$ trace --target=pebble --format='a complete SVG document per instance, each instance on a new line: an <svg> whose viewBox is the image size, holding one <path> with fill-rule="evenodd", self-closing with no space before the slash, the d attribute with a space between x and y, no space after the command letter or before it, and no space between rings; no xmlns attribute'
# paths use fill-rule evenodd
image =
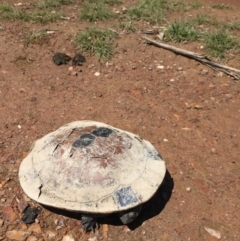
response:
<svg viewBox="0 0 240 241"><path fill-rule="evenodd" d="M33 224L29 226L28 230L29 232L33 232L39 234L43 233L42 232L42 230L39 224L35 223L33 223Z"/></svg>
<svg viewBox="0 0 240 241"><path fill-rule="evenodd" d="M87 240L89 241L98 241L97 237L95 236L96 237L92 237Z"/></svg>
<svg viewBox="0 0 240 241"><path fill-rule="evenodd" d="M200 75L206 75L210 72L206 69L202 69L200 73L202 74Z"/></svg>
<svg viewBox="0 0 240 241"><path fill-rule="evenodd" d="M164 142L168 142L168 139L164 138L163 140Z"/></svg>
<svg viewBox="0 0 240 241"><path fill-rule="evenodd" d="M191 190L191 187L187 187L186 190L188 192L192 191Z"/></svg>
<svg viewBox="0 0 240 241"><path fill-rule="evenodd" d="M177 67L177 71L183 71L183 68L181 67Z"/></svg>
<svg viewBox="0 0 240 241"><path fill-rule="evenodd" d="M17 230L13 230L11 231L7 231L6 234L7 237L12 240L22 241L26 240L31 233L32 232L24 231Z"/></svg>
<svg viewBox="0 0 240 241"><path fill-rule="evenodd" d="M65 235L62 240L63 241L75 241L75 239L70 235Z"/></svg>
<svg viewBox="0 0 240 241"><path fill-rule="evenodd" d="M205 230L212 236L218 239L221 239L221 235L220 232L210 228L204 227Z"/></svg>
<svg viewBox="0 0 240 241"><path fill-rule="evenodd" d="M202 109L204 108L200 105L195 105L194 108L197 109Z"/></svg>
<svg viewBox="0 0 240 241"><path fill-rule="evenodd" d="M32 235L28 237L26 241L37 241L38 239L38 238Z"/></svg>
<svg viewBox="0 0 240 241"><path fill-rule="evenodd" d="M96 76L100 76L100 72L95 72L94 75Z"/></svg>
<svg viewBox="0 0 240 241"><path fill-rule="evenodd" d="M5 198L1 198L1 202L3 203L7 200Z"/></svg>
<svg viewBox="0 0 240 241"><path fill-rule="evenodd" d="M158 65L157 68L160 69L164 69L164 66L162 65Z"/></svg>
<svg viewBox="0 0 240 241"><path fill-rule="evenodd" d="M216 153L216 149L215 148L211 148L211 153L215 154Z"/></svg>
<svg viewBox="0 0 240 241"><path fill-rule="evenodd" d="M219 72L218 74L217 72L217 77L222 77L223 76L223 72Z"/></svg>
<svg viewBox="0 0 240 241"><path fill-rule="evenodd" d="M191 104L190 106L186 101L185 106L188 108L186 109L190 109L191 108Z"/></svg>
<svg viewBox="0 0 240 241"><path fill-rule="evenodd" d="M54 230L47 230L46 233L49 238L53 238L53 237L57 236L58 232Z"/></svg>

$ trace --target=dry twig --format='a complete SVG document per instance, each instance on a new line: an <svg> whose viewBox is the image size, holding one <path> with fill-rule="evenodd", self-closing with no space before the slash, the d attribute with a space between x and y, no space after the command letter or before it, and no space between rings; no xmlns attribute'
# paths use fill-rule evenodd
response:
<svg viewBox="0 0 240 241"><path fill-rule="evenodd" d="M195 59L195 60L212 68L215 70L217 70L229 75L235 79L239 80L240 78L240 70L224 65L221 64L215 61L210 60L209 58L203 55L193 52L181 49L167 44L156 41L145 36L142 38L148 41L146 42L148 42L159 47L169 50L177 54L179 54L185 56L189 58Z"/></svg>

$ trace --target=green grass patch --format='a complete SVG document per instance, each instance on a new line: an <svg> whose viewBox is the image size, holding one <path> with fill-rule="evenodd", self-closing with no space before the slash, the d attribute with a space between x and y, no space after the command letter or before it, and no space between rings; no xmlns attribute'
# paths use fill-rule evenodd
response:
<svg viewBox="0 0 240 241"><path fill-rule="evenodd" d="M213 33L206 34L204 42L205 42L205 47L206 51L218 59L222 59L226 57L226 53L230 50L232 50L238 47L239 47L239 42L227 33L227 32L223 30L219 30Z"/></svg>
<svg viewBox="0 0 240 241"><path fill-rule="evenodd" d="M234 8L235 7L231 5L219 4L212 4L211 7L215 9L228 10L233 10Z"/></svg>
<svg viewBox="0 0 240 241"><path fill-rule="evenodd" d="M179 42L177 43L184 41L191 41L198 40L200 37L200 33L195 29L192 21L182 20L178 21L176 21L172 23L166 31L164 35L164 40L166 41Z"/></svg>
<svg viewBox="0 0 240 241"><path fill-rule="evenodd" d="M138 5L129 9L128 8L127 14L130 18L132 20L138 20L142 19L149 22L149 23L154 24L160 23L164 21L166 16L166 5L168 1L166 0L139 0L139 1Z"/></svg>
<svg viewBox="0 0 240 241"><path fill-rule="evenodd" d="M206 15L197 15L197 17L193 18L192 21L195 25L209 25L218 26L219 24L219 23L216 18Z"/></svg>
<svg viewBox="0 0 240 241"><path fill-rule="evenodd" d="M120 21L119 20L118 25L121 30L126 30L128 32L135 32L135 30L136 30L131 21Z"/></svg>
<svg viewBox="0 0 240 241"><path fill-rule="evenodd" d="M171 0L139 0L138 4L134 7L128 9L127 13L128 17L132 20L139 20L141 19L147 21L151 24L157 24L161 23L166 20L166 16L169 12L174 11L174 12L186 10L193 8L197 8L201 7L201 4L197 2L189 3L189 4L184 2L184 1L175 0L169 1Z"/></svg>
<svg viewBox="0 0 240 241"><path fill-rule="evenodd" d="M203 6L202 5L200 2L191 2L193 3L189 3L189 6L194 9L197 9Z"/></svg>
<svg viewBox="0 0 240 241"><path fill-rule="evenodd" d="M60 19L61 15L60 13L54 12L44 11L32 12L28 12L21 10L15 8L10 5L6 4L0 6L0 17L4 19L11 20L17 20L26 21L24 22L32 21L38 23L46 24L46 23L55 21L59 19Z"/></svg>
<svg viewBox="0 0 240 241"><path fill-rule="evenodd" d="M49 39L49 34L47 34L47 30L41 30L35 33L30 34L26 36L25 37L23 41L24 45L24 46L28 46L30 44L41 44Z"/></svg>
<svg viewBox="0 0 240 241"><path fill-rule="evenodd" d="M180 11L185 10L190 7L183 1L173 0L174 1L169 1L167 5L166 3L166 8L171 11L176 12Z"/></svg>
<svg viewBox="0 0 240 241"><path fill-rule="evenodd" d="M91 22L99 20L105 20L110 18L114 15L112 11L107 8L106 3L105 5L103 1L85 1L81 12L79 16L80 19L86 20Z"/></svg>
<svg viewBox="0 0 240 241"><path fill-rule="evenodd" d="M104 0L102 1L106 4L113 5L118 5L122 3L122 1L118 0Z"/></svg>
<svg viewBox="0 0 240 241"><path fill-rule="evenodd" d="M41 9L48 8L54 8L64 5L69 5L74 3L76 1L74 0L43 0L45 1L34 3L32 3L32 5L37 7Z"/></svg>
<svg viewBox="0 0 240 241"><path fill-rule="evenodd" d="M116 33L110 30L104 29L93 28L89 28L89 29L79 32L77 36L74 41L75 43L81 51L86 51L92 54L94 54L98 56L100 62L101 61L108 60L113 57L114 51L114 37L116 37Z"/></svg>
<svg viewBox="0 0 240 241"><path fill-rule="evenodd" d="M224 27L230 30L240 30L240 21L235 21L235 22L224 24Z"/></svg>
<svg viewBox="0 0 240 241"><path fill-rule="evenodd" d="M187 3L183 1L179 0L171 0L173 1L168 1L168 3L166 5L166 9L169 11L177 12L182 11L186 11L190 9L196 9L201 7L202 5L198 2Z"/></svg>

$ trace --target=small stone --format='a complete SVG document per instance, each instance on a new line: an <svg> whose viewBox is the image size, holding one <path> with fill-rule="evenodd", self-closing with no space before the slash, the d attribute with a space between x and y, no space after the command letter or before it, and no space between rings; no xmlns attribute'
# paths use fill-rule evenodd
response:
<svg viewBox="0 0 240 241"><path fill-rule="evenodd" d="M175 80L174 79L170 79L170 82L174 82Z"/></svg>
<svg viewBox="0 0 240 241"><path fill-rule="evenodd" d="M1 202L3 203L7 201L6 200L5 198L1 198Z"/></svg>
<svg viewBox="0 0 240 241"><path fill-rule="evenodd" d="M39 234L43 233L42 232L40 225L36 223L33 223L28 229L29 232L33 232Z"/></svg>
<svg viewBox="0 0 240 241"><path fill-rule="evenodd" d="M73 67L71 65L68 69L69 72L70 70L70 73L73 69Z"/></svg>
<svg viewBox="0 0 240 241"><path fill-rule="evenodd" d="M227 99L231 99L232 97L232 95L230 94L225 94L225 95Z"/></svg>
<svg viewBox="0 0 240 241"><path fill-rule="evenodd" d="M221 235L220 232L210 228L204 227L205 230L212 236L218 239L221 239Z"/></svg>
<svg viewBox="0 0 240 241"><path fill-rule="evenodd" d="M217 72L217 77L222 77L223 76L223 72L219 72L218 74Z"/></svg>
<svg viewBox="0 0 240 241"><path fill-rule="evenodd" d="M6 234L7 237L12 240L23 241L25 241L27 238L31 233L31 232L17 230L13 230L11 231L7 231Z"/></svg>
<svg viewBox="0 0 240 241"><path fill-rule="evenodd" d="M206 75L210 72L206 69L202 69L200 73L202 74L200 75Z"/></svg>
<svg viewBox="0 0 240 241"><path fill-rule="evenodd" d="M96 237L92 237L87 240L89 241L98 241L97 237L95 236Z"/></svg>
<svg viewBox="0 0 240 241"><path fill-rule="evenodd" d="M163 140L164 142L168 142L168 139L164 138Z"/></svg>
<svg viewBox="0 0 240 241"><path fill-rule="evenodd" d="M56 236L57 236L58 232L54 230L47 230L45 233L47 234L48 238L52 238Z"/></svg>
<svg viewBox="0 0 240 241"><path fill-rule="evenodd" d="M63 241L75 241L75 239L71 236L73 235L65 235L62 240Z"/></svg>
<svg viewBox="0 0 240 241"><path fill-rule="evenodd" d="M37 241L39 239L32 235L28 237L26 241Z"/></svg>
<svg viewBox="0 0 240 241"><path fill-rule="evenodd" d="M188 108L186 109L190 109L191 108L191 104L190 106L186 101L185 106Z"/></svg>
<svg viewBox="0 0 240 241"><path fill-rule="evenodd" d="M124 226L123 231L126 233L131 232L131 228L130 230L128 226Z"/></svg>
<svg viewBox="0 0 240 241"><path fill-rule="evenodd" d="M100 76L100 72L95 72L94 76L95 75L96 76Z"/></svg>
<svg viewBox="0 0 240 241"><path fill-rule="evenodd" d="M19 89L20 93L22 93L26 92L26 89L22 88Z"/></svg>
<svg viewBox="0 0 240 241"><path fill-rule="evenodd" d="M177 67L177 71L183 71L183 68L181 67Z"/></svg>
<svg viewBox="0 0 240 241"><path fill-rule="evenodd" d="M157 68L159 69L163 69L166 68L162 65L158 65Z"/></svg>
<svg viewBox="0 0 240 241"><path fill-rule="evenodd" d="M192 191L191 190L191 187L187 187L186 190L188 192Z"/></svg>
<svg viewBox="0 0 240 241"><path fill-rule="evenodd" d="M215 154L216 153L216 149L215 148L211 148L211 153Z"/></svg>
<svg viewBox="0 0 240 241"><path fill-rule="evenodd" d="M13 221L15 220L17 216L15 212L13 210L11 206L7 206L2 209L2 214L5 220L9 221Z"/></svg>
<svg viewBox="0 0 240 241"><path fill-rule="evenodd" d="M202 109L204 108L200 105L195 105L194 108L197 109Z"/></svg>
<svg viewBox="0 0 240 241"><path fill-rule="evenodd" d="M76 71L72 71L71 74L73 76L78 76L78 73Z"/></svg>

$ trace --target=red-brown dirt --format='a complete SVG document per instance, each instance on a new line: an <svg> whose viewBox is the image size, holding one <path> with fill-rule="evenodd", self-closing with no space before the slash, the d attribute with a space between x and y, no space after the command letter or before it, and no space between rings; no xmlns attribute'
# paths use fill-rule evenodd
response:
<svg viewBox="0 0 240 241"><path fill-rule="evenodd" d="M147 44L142 40L139 32L121 35L117 40L115 57L106 64L100 65L96 57L85 54L87 61L82 67L74 67L74 71L69 71L70 65L55 66L51 58L56 51L64 52L72 56L76 53L76 47L72 41L78 31L92 26L92 23L80 22L76 18L78 12L75 6L66 6L65 10L73 19L69 21L59 21L45 26L17 21L0 21L0 44L0 177L0 240L14 240L13 235L17 235L18 240L89 240L150 241L201 240L213 241L219 239L229 241L240 240L239 202L240 196L240 128L240 82L226 75L179 55ZM26 225L21 220L21 207L23 200L33 206L40 206L25 197L20 187L18 179L18 167L35 140L69 122L84 119L104 122L115 127L135 133L148 140L155 146L164 158L169 173L156 200L145 209L139 219L128 227L108 220L96 233L84 234L80 220L43 209L34 224ZM203 8L186 12L190 14L207 13L229 22L234 20L240 15L240 4L238 0L206 1ZM22 42L24 35L43 29L56 30L49 40L26 46ZM236 53L225 64L239 69L240 54ZM234 4L234 9L210 9L210 3ZM189 43L176 46L201 53L200 44ZM112 22L96 22L96 26L112 27ZM138 22L138 30L149 27L146 23ZM171 18L183 17L185 13L175 14ZM165 207L161 206L161 200L166 200ZM133 3L125 0L126 6ZM100 75L94 76L97 71Z"/></svg>

